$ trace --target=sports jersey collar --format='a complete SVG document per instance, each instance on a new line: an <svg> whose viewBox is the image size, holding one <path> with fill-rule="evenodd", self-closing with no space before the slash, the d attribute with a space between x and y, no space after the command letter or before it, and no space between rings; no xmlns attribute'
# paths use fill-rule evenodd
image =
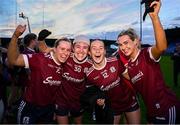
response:
<svg viewBox="0 0 180 125"><path fill-rule="evenodd" d="M30 51L35 52L35 50L29 47L26 48L30 50Z"/></svg>
<svg viewBox="0 0 180 125"><path fill-rule="evenodd" d="M62 65L56 61L53 55L53 52L51 50L50 54L53 60L57 65Z"/></svg>
<svg viewBox="0 0 180 125"><path fill-rule="evenodd" d="M131 62L134 62L137 58L139 55L141 50L138 50L138 51L134 59L131 58L131 60L130 58Z"/></svg>
<svg viewBox="0 0 180 125"><path fill-rule="evenodd" d="M105 57L105 64L100 68L96 68L93 63L93 68L97 70L101 70L102 69L106 66L107 62L107 59Z"/></svg>
<svg viewBox="0 0 180 125"><path fill-rule="evenodd" d="M85 63L87 61L88 57L87 57L82 61L81 62L77 60L74 54L72 55L74 62L75 62L79 64Z"/></svg>

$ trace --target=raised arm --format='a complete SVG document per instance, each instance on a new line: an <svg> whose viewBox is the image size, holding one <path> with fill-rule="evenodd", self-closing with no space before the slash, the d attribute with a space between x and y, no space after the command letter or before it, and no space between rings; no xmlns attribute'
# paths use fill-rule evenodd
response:
<svg viewBox="0 0 180 125"><path fill-rule="evenodd" d="M17 44L19 36L21 36L24 32L26 29L26 25L22 26L23 25L18 25L17 28L16 28L14 33L9 44L8 51L7 50L8 61L10 65L25 66L24 60L22 54L19 53L18 44Z"/></svg>
<svg viewBox="0 0 180 125"><path fill-rule="evenodd" d="M48 47L45 42L46 37L47 37L52 33L46 29L44 29L40 31L38 35L38 39L39 43L38 47L40 52L46 52L47 53L51 51L53 49L49 47Z"/></svg>
<svg viewBox="0 0 180 125"><path fill-rule="evenodd" d="M39 43L38 47L40 52L42 52L49 53L51 50L51 48L47 46L44 40L40 41L39 42Z"/></svg>
<svg viewBox="0 0 180 125"><path fill-rule="evenodd" d="M159 16L158 16L161 5L161 1L159 0L160 1L156 1L152 2L150 6L153 6L154 8L154 12L150 12L149 15L152 21L153 26L154 30L154 33L156 42L154 46L153 46L151 51L153 56L155 59L159 59L159 58L163 52L167 49L167 42L165 32L162 26L160 21Z"/></svg>

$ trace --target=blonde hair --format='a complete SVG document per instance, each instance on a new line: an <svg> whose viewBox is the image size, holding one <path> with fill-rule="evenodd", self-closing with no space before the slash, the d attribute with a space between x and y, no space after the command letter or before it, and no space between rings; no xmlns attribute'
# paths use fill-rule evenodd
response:
<svg viewBox="0 0 180 125"><path fill-rule="evenodd" d="M141 48L141 44L139 38L139 37L136 32L133 28L129 28L126 30L122 30L119 34L117 39L122 36L127 35L128 35L131 40L134 41L136 38L138 41L138 45L137 45L139 49Z"/></svg>

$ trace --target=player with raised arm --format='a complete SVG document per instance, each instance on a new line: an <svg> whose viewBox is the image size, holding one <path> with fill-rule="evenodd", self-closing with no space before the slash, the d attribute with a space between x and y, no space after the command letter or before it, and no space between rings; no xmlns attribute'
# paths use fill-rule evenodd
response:
<svg viewBox="0 0 180 125"><path fill-rule="evenodd" d="M161 5L161 1L156 0L151 3L149 7L153 7L154 11L153 12L149 12L149 15L151 19L153 25L155 38L156 42L153 46L141 49L139 47L139 38L133 29L129 29L121 32L118 36L117 40L119 45L119 49L129 58L129 61L127 66L129 75L133 86L135 90L141 94L147 109L147 113L148 123L157 124L171 124L180 123L179 120L179 111L180 107L179 106L180 102L177 99L174 93L166 86L160 67L159 63L160 57L167 47L167 42L165 34L158 15Z"/></svg>
<svg viewBox="0 0 180 125"><path fill-rule="evenodd" d="M66 61L69 56L71 52L71 42L70 40L66 38L62 38L57 40L54 45L54 51L50 53L25 54L20 54L18 50L18 47L17 42L19 37L23 34L26 29L26 26L18 25L12 37L8 50L8 60L11 65L21 66L27 68L31 69L30 77L31 79L26 83L26 87L24 93L23 98L19 106L18 110L17 119L17 123L22 124L27 124L48 123L52 123L53 118L54 114L54 110L55 94L57 89L62 83L62 70L62 64Z"/></svg>

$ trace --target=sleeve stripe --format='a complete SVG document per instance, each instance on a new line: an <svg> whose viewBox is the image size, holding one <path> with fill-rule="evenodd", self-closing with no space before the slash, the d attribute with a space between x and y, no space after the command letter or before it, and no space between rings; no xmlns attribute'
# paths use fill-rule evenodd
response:
<svg viewBox="0 0 180 125"><path fill-rule="evenodd" d="M107 62L110 62L117 61L117 58L113 57L108 57L107 60Z"/></svg>
<svg viewBox="0 0 180 125"><path fill-rule="evenodd" d="M88 73L87 71L86 76L89 76L89 73L90 75L92 71L93 73L94 68L92 67L94 66L90 67Z"/></svg>
<svg viewBox="0 0 180 125"><path fill-rule="evenodd" d="M155 59L154 58L152 54L152 50L151 52L152 47L149 47L148 50L150 57L154 62L159 62L161 58L161 57L158 59L157 60Z"/></svg>
<svg viewBox="0 0 180 125"><path fill-rule="evenodd" d="M29 68L29 64L27 55L23 54L24 64L25 62L25 68Z"/></svg>
<svg viewBox="0 0 180 125"><path fill-rule="evenodd" d="M124 74L128 72L128 71L127 67L122 74Z"/></svg>

